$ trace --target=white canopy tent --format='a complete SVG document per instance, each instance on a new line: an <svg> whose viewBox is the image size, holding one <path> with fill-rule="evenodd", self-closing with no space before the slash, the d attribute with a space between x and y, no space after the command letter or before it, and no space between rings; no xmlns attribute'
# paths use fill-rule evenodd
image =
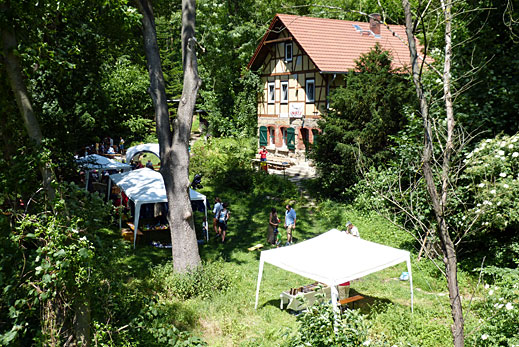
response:
<svg viewBox="0 0 519 347"><path fill-rule="evenodd" d="M134 156L142 152L151 153L155 155L160 159L160 151L159 144L157 143L150 143L146 144L142 144L134 146L131 147L126 150L126 161L128 164L132 160Z"/></svg>
<svg viewBox="0 0 519 347"><path fill-rule="evenodd" d="M97 154L91 154L84 157L78 158L76 161L80 167L86 171L85 179L86 183L86 188L87 190L90 176L90 172L94 170L118 170L127 171L131 170L131 166L127 164L119 162L110 158L105 157Z"/></svg>
<svg viewBox="0 0 519 347"><path fill-rule="evenodd" d="M255 309L257 308L264 263L269 263L285 270L293 272L307 278L321 282L331 287L331 294L333 306L337 309L337 292L336 285L353 280L406 261L408 270L411 295L411 310L413 310L413 293L412 276L409 252L358 238L335 229L333 229L316 237L291 246L261 251L256 293Z"/></svg>
<svg viewBox="0 0 519 347"><path fill-rule="evenodd" d="M166 190L162 176L159 172L147 168L143 168L127 172L110 175L111 180L123 191L129 199L133 201L135 205L134 228L134 247L135 249L136 238L140 215L140 209L143 204L154 203L160 203L167 202ZM205 209L205 216L207 221L207 201L206 196L194 190L190 189L190 201L203 201ZM205 237L209 238L208 232Z"/></svg>

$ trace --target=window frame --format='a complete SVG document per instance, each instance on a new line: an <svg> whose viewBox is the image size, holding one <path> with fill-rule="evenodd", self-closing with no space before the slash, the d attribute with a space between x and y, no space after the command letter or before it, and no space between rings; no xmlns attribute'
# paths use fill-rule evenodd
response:
<svg viewBox="0 0 519 347"><path fill-rule="evenodd" d="M275 82L268 82L267 87L267 100L268 104L272 104L275 103L276 96L275 87ZM272 88L272 95L271 94L271 86ZM272 97L271 99L271 95Z"/></svg>
<svg viewBox="0 0 519 347"><path fill-rule="evenodd" d="M315 79L313 78L311 79L306 79L305 86L305 94L306 102L309 103L314 103L315 101L315 89L316 91L315 83ZM312 99L309 98L309 93L308 93L310 83L313 87L312 94Z"/></svg>
<svg viewBox="0 0 519 347"><path fill-rule="evenodd" d="M293 43L291 42L285 42L285 62L289 62L293 60ZM288 58L288 51L290 51L290 58ZM290 50L288 49L290 46Z"/></svg>
<svg viewBox="0 0 519 347"><path fill-rule="evenodd" d="M281 91L280 89L281 95L281 103L285 104L288 103L289 95L289 82L287 81L281 81ZM285 85L286 87L286 95L282 94L284 93L283 88ZM286 96L285 100L284 97L284 96Z"/></svg>

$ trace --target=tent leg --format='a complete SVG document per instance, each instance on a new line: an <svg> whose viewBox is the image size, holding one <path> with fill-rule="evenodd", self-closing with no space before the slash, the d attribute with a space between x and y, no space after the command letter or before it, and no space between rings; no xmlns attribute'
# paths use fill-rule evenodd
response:
<svg viewBox="0 0 519 347"><path fill-rule="evenodd" d="M262 277L263 269L264 265L264 261L260 258L260 262L258 276L256 294L255 305L255 309L257 309L258 303L260 286Z"/></svg>
<svg viewBox="0 0 519 347"><path fill-rule="evenodd" d="M334 313L334 333L338 333L338 322L339 316L338 318L339 311L338 302L338 293L337 286L333 285L330 289L331 289L331 301Z"/></svg>
<svg viewBox="0 0 519 347"><path fill-rule="evenodd" d="M412 273L410 260L409 258L406 262L407 264L407 268L409 276L410 289L411 295L411 309L412 313L414 312L413 301L414 301L413 294L413 290Z"/></svg>
<svg viewBox="0 0 519 347"><path fill-rule="evenodd" d="M134 250L136 247L136 242L138 226L140 215L140 210L141 206L140 202L138 205L136 202L135 207L134 226Z"/></svg>

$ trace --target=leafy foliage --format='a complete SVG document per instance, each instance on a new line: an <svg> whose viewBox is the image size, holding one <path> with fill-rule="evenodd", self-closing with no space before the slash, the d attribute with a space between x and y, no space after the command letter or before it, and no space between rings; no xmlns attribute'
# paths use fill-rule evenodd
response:
<svg viewBox="0 0 519 347"><path fill-rule="evenodd" d="M291 345L294 346L362 346L367 339L368 333L368 324L364 316L355 310L347 310L342 313L335 313L331 304L315 304L298 317L299 327L298 333Z"/></svg>
<svg viewBox="0 0 519 347"><path fill-rule="evenodd" d="M160 290L170 296L176 297L182 300L193 298L207 299L214 295L218 292L227 290L230 286L230 282L228 276L223 270L222 264L218 262L205 263L201 266L186 273L174 273L171 262L163 266L158 266L154 272L154 276L161 284Z"/></svg>
<svg viewBox="0 0 519 347"><path fill-rule="evenodd" d="M485 285L485 297L483 301L477 304L477 309L482 318L478 327L469 336L469 340L473 345L484 346L499 346L506 345L511 346L519 344L519 336L517 333L517 327L519 324L519 271L516 269L507 269L495 267L489 267L484 270L485 274L493 279L493 285Z"/></svg>

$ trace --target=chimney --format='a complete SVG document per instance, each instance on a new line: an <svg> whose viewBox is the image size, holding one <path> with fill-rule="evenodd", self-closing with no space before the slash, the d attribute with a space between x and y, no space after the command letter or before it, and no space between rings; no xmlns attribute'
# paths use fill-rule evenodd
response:
<svg viewBox="0 0 519 347"><path fill-rule="evenodd" d="M380 26L380 22L381 18L380 14L376 13L372 13L374 14L370 14L369 17L370 29L373 34L377 36L380 36L380 31L381 33Z"/></svg>

